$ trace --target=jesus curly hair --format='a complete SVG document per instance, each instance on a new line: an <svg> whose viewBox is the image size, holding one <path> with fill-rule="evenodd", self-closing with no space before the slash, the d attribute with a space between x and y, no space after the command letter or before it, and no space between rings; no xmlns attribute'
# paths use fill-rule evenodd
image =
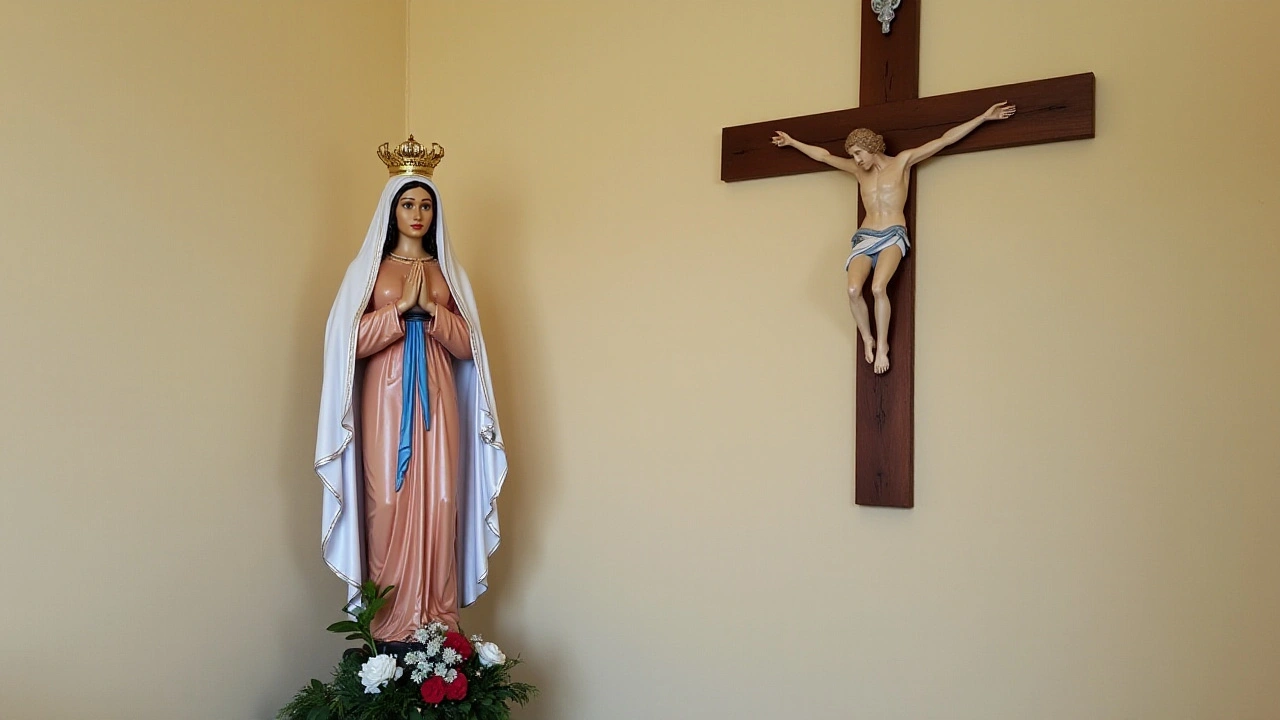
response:
<svg viewBox="0 0 1280 720"><path fill-rule="evenodd" d="M850 153L853 147L860 147L869 152L875 154L884 154L886 146L882 136L867 128L859 128L852 131L847 138L845 144L846 153Z"/></svg>

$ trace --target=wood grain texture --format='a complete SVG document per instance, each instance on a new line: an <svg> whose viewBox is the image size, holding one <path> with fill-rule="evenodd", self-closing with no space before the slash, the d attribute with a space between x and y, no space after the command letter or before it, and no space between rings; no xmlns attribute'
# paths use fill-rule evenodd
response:
<svg viewBox="0 0 1280 720"><path fill-rule="evenodd" d="M915 219L915 191L911 191L904 208L907 230L914 247L902 261L887 289L893 313L889 326L890 372L877 376L863 358L861 338L855 341L855 503L866 506L910 508L914 505L914 391ZM918 97L920 24L920 0L901 3L888 35L883 32L870 3L865 3L862 19L859 102L864 110L892 103L913 101ZM874 318L874 303L867 280L863 291ZM859 199L858 218L860 226L865 216L865 209ZM911 188L915 186L916 172L911 170ZM844 136L840 136L838 149L843 153ZM877 127L861 123L852 127Z"/></svg>
<svg viewBox="0 0 1280 720"><path fill-rule="evenodd" d="M725 128L722 132L722 181L731 182L823 171L834 169L795 151L774 146L770 138L779 130L845 158L844 141L851 129L867 127L883 135L890 155L937 138L950 128L971 119L999 101L1015 103L1018 113L1010 120L982 125L964 139L938 153L942 155L1095 137L1095 78L1091 72L918 99L921 0L906 0L900 7L889 34L884 34L869 3L863 3L859 96L861 107ZM911 248L888 287L892 316L888 341L891 368L885 375L876 375L864 360L860 337L855 360L855 502L861 505L909 508L914 506L914 349L915 261L920 249L915 232L916 184L914 169L904 211ZM866 214L859 202L858 220ZM873 298L867 297L869 308L874 308ZM870 295L870 280L863 289Z"/></svg>
<svg viewBox="0 0 1280 720"><path fill-rule="evenodd" d="M1018 113L1008 121L984 124L963 140L943 150L940 155L1090 138L1095 134L1095 79L1092 72L1074 75L855 108L725 128L722 132L722 181L731 182L831 170L829 166L811 160L792 149L775 147L769 139L780 129L799 139L845 157L844 141L851 129L866 126L884 135L890 155L934 139L950 128L979 114L996 102L1009 101L1018 106Z"/></svg>
<svg viewBox="0 0 1280 720"><path fill-rule="evenodd" d="M917 98L919 94L920 0L907 0L898 7L888 35L882 32L880 23L869 2L862 2L863 10L861 21L859 106L867 106Z"/></svg>
<svg viewBox="0 0 1280 720"><path fill-rule="evenodd" d="M909 508L914 506L914 334L916 271L915 257L919 250L915 235L915 193L911 192L904 209L911 247L887 288L893 314L889 325L890 371L878 376L864 359L861 338L855 342L855 501L858 505ZM864 287L864 295L874 322L874 305L869 278ZM911 182L914 187L915 170Z"/></svg>

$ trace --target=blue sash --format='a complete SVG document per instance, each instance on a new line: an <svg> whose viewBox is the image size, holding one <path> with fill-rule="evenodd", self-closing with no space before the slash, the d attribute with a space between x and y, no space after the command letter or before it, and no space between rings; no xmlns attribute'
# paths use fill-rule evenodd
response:
<svg viewBox="0 0 1280 720"><path fill-rule="evenodd" d="M847 271L854 257L862 255L870 256L872 262L872 268L876 266L879 253L892 246L898 246L905 258L910 245L905 226L894 225L882 230L875 230L860 228L854 235L851 241L852 251L847 260L845 267Z"/></svg>
<svg viewBox="0 0 1280 720"><path fill-rule="evenodd" d="M395 488L397 492L401 490L411 455L412 426L415 395L420 397L426 429L430 429L431 423L424 324L423 317L406 318L406 332L404 349L402 381L403 390L398 452L397 458L398 464Z"/></svg>

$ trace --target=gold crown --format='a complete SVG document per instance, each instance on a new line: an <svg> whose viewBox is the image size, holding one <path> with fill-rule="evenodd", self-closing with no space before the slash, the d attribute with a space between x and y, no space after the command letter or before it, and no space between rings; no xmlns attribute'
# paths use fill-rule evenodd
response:
<svg viewBox="0 0 1280 720"><path fill-rule="evenodd" d="M406 141L394 149L390 148L389 143L384 143L377 149L377 154L387 167L391 176L402 175L419 175L431 178L435 168L444 157L444 148L434 142L429 149L419 143L410 135Z"/></svg>

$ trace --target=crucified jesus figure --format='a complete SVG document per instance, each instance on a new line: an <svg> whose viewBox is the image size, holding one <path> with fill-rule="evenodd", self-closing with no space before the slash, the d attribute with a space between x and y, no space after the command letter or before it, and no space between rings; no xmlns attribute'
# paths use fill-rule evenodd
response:
<svg viewBox="0 0 1280 720"><path fill-rule="evenodd" d="M852 251L846 264L850 307L863 343L865 359L879 375L889 370L888 332L891 310L886 288L909 247L904 210L908 193L911 168L965 137L985 121L1007 119L1014 114L1016 107L1003 102L994 105L982 114L949 130L937 139L893 156L886 155L883 137L865 128L856 129L847 138L845 148L850 158L836 156L824 149L795 140L780 130L771 140L779 147L794 147L809 157L856 176L866 214L864 221L852 238ZM872 292L875 304L876 336L872 335L868 308L863 295L863 287L869 275L872 279Z"/></svg>

